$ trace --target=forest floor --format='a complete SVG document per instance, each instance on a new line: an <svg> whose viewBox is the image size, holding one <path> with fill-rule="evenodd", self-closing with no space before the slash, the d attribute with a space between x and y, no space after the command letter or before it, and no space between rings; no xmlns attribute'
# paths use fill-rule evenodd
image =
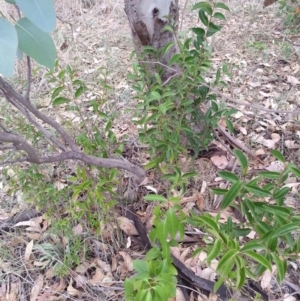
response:
<svg viewBox="0 0 300 301"><path fill-rule="evenodd" d="M0 246L0 301L31 300L123 300L123 281L133 273L132 261L143 256L141 251L134 250L129 238L136 230L116 209L112 211L122 231L117 230L116 224L102 226L102 233L90 233L85 227L85 220L72 224L72 214L76 214L65 209L63 204L74 201L69 195L62 198L59 192L66 188L69 177L76 175L77 165L73 162L60 165L33 167L26 165L0 167L0 220L4 221L31 208L36 211L46 204L53 204L52 217L59 221L58 225L50 222L49 213L24 221L17 221L8 232L2 231ZM278 15L279 9L277 3L264 9L262 1L254 0L245 1L225 0L231 11L226 17L222 31L213 36L212 40L214 69L226 63L232 76L223 78L228 87L217 90L217 102L239 110L232 118L235 139L261 159L250 161L250 169L280 170L280 164L269 155L270 149L279 149L288 161L300 166L300 119L293 112L300 108L300 31L290 32L284 24L284 16ZM96 98L107 98L102 108L115 114L112 130L118 141L134 142L138 139L137 127L132 122L136 101L127 78L135 58L131 58L133 48L129 25L121 0L111 1L75 0L71 1L56 1L58 22L54 37L58 52L59 65L62 69L69 65L75 70L75 76L87 84L88 90L80 99L83 109L80 116L74 111L52 106L51 93L58 83L47 82L47 72L38 68L34 69L31 99L35 105L65 126L74 136L83 131L82 120L97 122L96 117L92 115L89 103ZM193 207L213 213L215 200L209 192L209 187L220 187L218 173L232 164L232 154L227 151L231 144L220 134L213 143L227 154L222 156L200 157L184 168L193 168L199 175L182 204L183 209L187 211ZM258 283L264 291L278 300L282 300L284 295L300 290L300 262L298 258L289 264L289 272L283 285L278 285L274 274L265 275ZM190 28L198 25L197 14L190 9L197 1L179 1L181 10L180 35L187 35ZM201 262L201 258L192 259L191 255L196 246L183 244L174 251L187 266L196 271ZM292 193L286 198L286 203L298 212L300 208L299 180L291 176ZM141 201L136 208L141 218L151 226L153 206ZM146 150L135 151L132 146L130 160L142 165L150 161ZM143 194L159 190L164 184L151 173L149 183L144 187ZM22 89L26 76L25 63L21 62L16 67L19 75L14 84ZM73 236L78 238L69 243L70 239L63 229L71 226ZM43 184L45 178L54 180L50 193ZM129 175L123 174L121 181L125 186L129 181ZM222 218L234 217L231 211L221 213ZM284 300L292 301L300 298L299 294ZM1 118L5 113L6 107L1 103ZM125 189L119 187L114 190L120 194ZM216 300L212 293L206 300ZM254 105L259 105L267 110L256 109ZM57 274L57 266L63 266ZM291 112L283 114L279 110ZM103 82L111 88L106 89ZM100 128L105 122L99 122ZM22 129L21 124L15 126Z"/></svg>

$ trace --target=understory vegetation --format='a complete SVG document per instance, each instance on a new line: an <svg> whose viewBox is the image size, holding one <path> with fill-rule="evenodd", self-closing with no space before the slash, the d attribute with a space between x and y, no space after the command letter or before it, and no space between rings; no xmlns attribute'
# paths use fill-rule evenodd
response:
<svg viewBox="0 0 300 301"><path fill-rule="evenodd" d="M127 21L119 3L84 1L56 3L54 14L47 4L39 4L38 9L50 11L44 24L27 2L7 0L0 5L0 55L5 53L9 59L1 64L0 91L0 225L2 240L0 247L0 300L136 300L239 300L243 297L253 300L285 299L290 301L299 299L298 285L300 268L300 213L299 209L300 157L299 95L300 50L298 41L300 6L294 1L280 1L263 9L261 2L249 1L238 5L232 1L179 2L181 17L178 25L170 19L164 29L174 35L174 41L159 49L149 46L144 47L139 58L133 51L129 28L121 28ZM168 67L161 62L175 42L178 52L170 58ZM18 59L10 70L11 49L18 50ZM271 21L275 24L270 32L263 27ZM12 34L9 38L2 36L3 31ZM173 74L164 79L166 69ZM54 27L56 15L59 21L54 32ZM97 42L94 33L98 29Z"/></svg>

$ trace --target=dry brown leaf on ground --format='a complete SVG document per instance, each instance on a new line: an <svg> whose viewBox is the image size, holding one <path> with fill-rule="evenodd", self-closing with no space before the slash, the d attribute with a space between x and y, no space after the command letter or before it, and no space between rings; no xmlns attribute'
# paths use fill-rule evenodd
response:
<svg viewBox="0 0 300 301"><path fill-rule="evenodd" d="M191 251L191 247L187 247L187 249L186 247L180 255L179 260L182 260L180 261L184 262L187 256L190 252Z"/></svg>
<svg viewBox="0 0 300 301"><path fill-rule="evenodd" d="M91 285L101 285L102 281L103 280L105 275L104 274L102 270L98 267L97 266L94 274L91 279L88 280L88 283Z"/></svg>
<svg viewBox="0 0 300 301"><path fill-rule="evenodd" d="M32 240L39 240L42 236L42 234L40 233L36 233L26 232L25 235Z"/></svg>
<svg viewBox="0 0 300 301"><path fill-rule="evenodd" d="M16 227L27 226L26 231L36 232L41 233L42 231L41 227L40 226L40 218L38 219L34 219L27 221L23 221L16 224L12 227Z"/></svg>
<svg viewBox="0 0 300 301"><path fill-rule="evenodd" d="M268 291L270 290L272 286L271 281L274 276L277 272L277 268L276 265L272 265L272 271L266 270L262 276L261 279L261 287L264 291Z"/></svg>
<svg viewBox="0 0 300 301"><path fill-rule="evenodd" d="M215 281L217 276L217 274L215 270L210 267L206 267L208 268L204 268L201 273L200 276L201 277L208 280Z"/></svg>
<svg viewBox="0 0 300 301"><path fill-rule="evenodd" d="M284 163L281 162L277 160L272 162L271 162L269 166L266 167L266 170L271 171L278 172L282 172L284 169Z"/></svg>
<svg viewBox="0 0 300 301"><path fill-rule="evenodd" d="M283 300L286 301L296 301L297 299L293 296L289 294L285 294L283 297Z"/></svg>
<svg viewBox="0 0 300 301"><path fill-rule="evenodd" d="M77 275L74 278L75 283L76 281L76 287L81 288L85 287L85 286L88 282L88 278L86 276L82 275Z"/></svg>
<svg viewBox="0 0 300 301"><path fill-rule="evenodd" d="M298 149L300 148L299 144L298 144L294 141L290 140L286 140L285 142L284 140L284 145L289 149Z"/></svg>
<svg viewBox="0 0 300 301"><path fill-rule="evenodd" d="M287 82L288 82L293 85L299 85L300 83L300 81L296 78L293 76L289 76L291 75L287 76Z"/></svg>
<svg viewBox="0 0 300 301"><path fill-rule="evenodd" d="M218 299L218 295L214 294L215 293L210 293L209 296L209 301L217 301Z"/></svg>
<svg viewBox="0 0 300 301"><path fill-rule="evenodd" d="M125 217L121 216L122 217L118 217L117 219L119 226L121 229L121 230L125 232L125 234L130 235L138 235L138 233L132 221Z"/></svg>
<svg viewBox="0 0 300 301"><path fill-rule="evenodd" d="M84 261L76 267L74 271L79 274L83 274L87 272L87 271L91 266L91 265L88 261Z"/></svg>
<svg viewBox="0 0 300 301"><path fill-rule="evenodd" d="M119 253L123 258L125 264L128 271L133 271L133 262L131 257L127 252L121 251Z"/></svg>
<svg viewBox="0 0 300 301"><path fill-rule="evenodd" d="M267 269L263 274L261 278L260 284L262 289L265 291L269 291L271 287L272 273L271 271Z"/></svg>
<svg viewBox="0 0 300 301"><path fill-rule="evenodd" d="M73 280L71 277L70 280L69 284L67 288L67 292L72 296L74 296L72 297L78 296L80 295L80 291L74 288L72 284L73 284Z"/></svg>
<svg viewBox="0 0 300 301"><path fill-rule="evenodd" d="M30 301L36 301L39 294L43 287L44 283L44 274L43 276L42 274L38 276L34 283L34 284L31 289L30 297Z"/></svg>
<svg viewBox="0 0 300 301"><path fill-rule="evenodd" d="M97 240L93 240L93 242L97 249L103 251L108 251L109 249L108 245L104 243Z"/></svg>
<svg viewBox="0 0 300 301"><path fill-rule="evenodd" d="M228 161L225 155L220 156L216 155L215 155L210 158L210 159L213 163L214 165L220 169L225 169L228 165Z"/></svg>
<svg viewBox="0 0 300 301"><path fill-rule="evenodd" d="M186 300L182 291L181 288L177 287L176 290L176 295L175 300L178 301L184 301Z"/></svg>
<svg viewBox="0 0 300 301"><path fill-rule="evenodd" d="M29 259L31 254L32 254L33 246L33 240L31 240L27 245L25 250L24 257L24 262L28 262Z"/></svg>
<svg viewBox="0 0 300 301"><path fill-rule="evenodd" d="M99 267L106 273L111 273L111 266L106 262L97 258L92 262L94 263Z"/></svg>
<svg viewBox="0 0 300 301"><path fill-rule="evenodd" d="M55 293L61 293L65 290L67 286L66 282L64 278L60 278L58 282L54 284L53 284L52 288L52 292Z"/></svg>

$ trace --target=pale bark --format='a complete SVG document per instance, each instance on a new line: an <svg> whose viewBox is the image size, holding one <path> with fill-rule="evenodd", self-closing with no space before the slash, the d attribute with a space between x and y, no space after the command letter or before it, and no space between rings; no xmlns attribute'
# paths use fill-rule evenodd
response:
<svg viewBox="0 0 300 301"><path fill-rule="evenodd" d="M168 23L176 31L179 18L179 11L178 0L156 0L152 1L146 0L125 0L125 9L129 22L131 30L133 43L138 57L139 59L143 46L149 45L159 49L163 47L170 42L174 42L174 44L164 56L159 59L160 63L167 66L171 57L177 52L177 45L175 35L169 31L163 30ZM175 73L175 72L167 68L162 79L166 80ZM152 60L149 56L148 60Z"/></svg>

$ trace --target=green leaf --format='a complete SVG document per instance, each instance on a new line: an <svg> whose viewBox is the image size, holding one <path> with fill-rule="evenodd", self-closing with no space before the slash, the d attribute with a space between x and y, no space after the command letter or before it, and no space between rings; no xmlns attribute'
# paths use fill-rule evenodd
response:
<svg viewBox="0 0 300 301"><path fill-rule="evenodd" d="M10 22L5 19L1 17L0 18L0 73L4 75L5 76L9 77L13 76L14 68L14 64L16 56L18 45L18 38L17 33L15 28Z"/></svg>
<svg viewBox="0 0 300 301"><path fill-rule="evenodd" d="M212 9L211 4L207 2L198 2L200 3L196 3L193 7L192 10L201 9Z"/></svg>
<svg viewBox="0 0 300 301"><path fill-rule="evenodd" d="M300 178L300 170L294 167L291 167L290 169L293 174L298 178Z"/></svg>
<svg viewBox="0 0 300 301"><path fill-rule="evenodd" d="M166 44L162 50L162 55L163 57L167 54L170 49L174 44L174 42L170 42Z"/></svg>
<svg viewBox="0 0 300 301"><path fill-rule="evenodd" d="M226 180L232 182L230 183L234 183L238 181L239 181L239 179L236 175L231 172L227 171L221 171L217 174L221 177Z"/></svg>
<svg viewBox="0 0 300 301"><path fill-rule="evenodd" d="M241 290L245 282L246 276L246 271L244 267L240 268L242 269L238 269L236 270L237 276L237 289L240 290Z"/></svg>
<svg viewBox="0 0 300 301"><path fill-rule="evenodd" d="M251 229L249 228L241 228L233 227L233 230L232 231L234 232L235 236L247 236L251 231Z"/></svg>
<svg viewBox="0 0 300 301"><path fill-rule="evenodd" d="M212 249L208 255L207 258L208 263L210 264L210 262L214 259L220 254L221 246L221 241L222 240L218 239L214 242L214 245Z"/></svg>
<svg viewBox="0 0 300 301"><path fill-rule="evenodd" d="M144 199L147 201L152 201L163 202L167 202L167 199L164 197L160 195L153 194L149 194L149 195L144 196Z"/></svg>
<svg viewBox="0 0 300 301"><path fill-rule="evenodd" d="M61 87L57 87L52 93L51 99L53 99L51 100L55 99L64 88L63 86L59 86Z"/></svg>
<svg viewBox="0 0 300 301"><path fill-rule="evenodd" d="M300 229L299 224L291 223L281 226L279 229L277 229L273 232L272 237L277 237L285 235L293 231L298 230Z"/></svg>
<svg viewBox="0 0 300 301"><path fill-rule="evenodd" d="M239 250L233 249L231 250L229 250L220 260L218 264L217 271L222 276L226 276L231 270L233 266L234 261L234 257L239 253Z"/></svg>
<svg viewBox="0 0 300 301"><path fill-rule="evenodd" d="M280 162L285 163L285 159L283 155L277 150L272 150L270 151L271 155L272 155L280 161Z"/></svg>
<svg viewBox="0 0 300 301"><path fill-rule="evenodd" d="M228 119L226 119L226 124L228 129L230 133L233 133L234 131L234 127L232 122Z"/></svg>
<svg viewBox="0 0 300 301"><path fill-rule="evenodd" d="M213 16L213 17L218 19L226 21L224 20L226 20L225 16L221 13L220 12L216 12Z"/></svg>
<svg viewBox="0 0 300 301"><path fill-rule="evenodd" d="M57 106L62 104L69 103L71 100L67 98L63 97L59 97L55 99L54 99L52 104L53 106Z"/></svg>
<svg viewBox="0 0 300 301"><path fill-rule="evenodd" d="M288 192L289 192L291 188L289 187L284 187L274 193L273 196L275 200L278 199L284 198Z"/></svg>
<svg viewBox="0 0 300 301"><path fill-rule="evenodd" d="M246 243L240 251L242 253L246 252L247 251L259 250L263 250L266 249L264 245L254 242L249 242L247 243Z"/></svg>
<svg viewBox="0 0 300 301"><path fill-rule="evenodd" d="M172 65L180 60L182 60L181 54L174 54L170 60L169 63L170 66L172 66Z"/></svg>
<svg viewBox="0 0 300 301"><path fill-rule="evenodd" d="M262 176L268 179L279 179L281 176L281 174L277 172L269 171L261 171L263 172L259 172L258 175Z"/></svg>
<svg viewBox="0 0 300 301"><path fill-rule="evenodd" d="M226 189L217 188L213 188L209 190L214 194L219 195L224 195L229 191Z"/></svg>
<svg viewBox="0 0 300 301"><path fill-rule="evenodd" d="M210 228L216 233L219 233L220 230L218 225L215 221L213 217L205 215L201 215L203 216L198 216L194 218L188 218L188 222L192 224L193 225L199 226L203 226L203 224L204 224Z"/></svg>
<svg viewBox="0 0 300 301"><path fill-rule="evenodd" d="M215 8L219 8L224 9L228 11L230 11L229 7L223 3L219 2L220 3L216 3Z"/></svg>
<svg viewBox="0 0 300 301"><path fill-rule="evenodd" d="M283 261L285 261L284 259L282 260L274 253L272 252L271 254L274 261L276 265L277 269L277 279L280 284L283 280L284 280L286 271L285 272L284 263Z"/></svg>
<svg viewBox="0 0 300 301"><path fill-rule="evenodd" d="M254 195L260 197L269 197L273 195L268 191L260 188L256 186L249 185L245 185L244 187L247 191L252 193Z"/></svg>
<svg viewBox="0 0 300 301"><path fill-rule="evenodd" d="M252 251L247 251L242 253L246 254L246 255L251 258L263 266L271 271L272 271L272 268L270 263L267 259L260 255Z"/></svg>
<svg viewBox="0 0 300 301"><path fill-rule="evenodd" d="M204 11L205 10L200 10L199 13L199 17L202 22L205 26L208 26L209 24L209 22L207 17Z"/></svg>
<svg viewBox="0 0 300 301"><path fill-rule="evenodd" d="M198 28L191 28L191 29L196 35L203 36L205 35L205 30L202 28L196 27Z"/></svg>
<svg viewBox="0 0 300 301"><path fill-rule="evenodd" d="M86 91L88 90L86 86L87 85L83 85L79 87L75 92L75 98L77 98L81 95Z"/></svg>
<svg viewBox="0 0 300 301"><path fill-rule="evenodd" d="M248 162L247 158L241 150L236 149L233 151L239 162L241 166L243 173L244 174L246 174L248 169Z"/></svg>
<svg viewBox="0 0 300 301"><path fill-rule="evenodd" d="M147 273L148 271L148 269L145 261L141 260L134 260L133 262L133 266L135 270L139 273Z"/></svg>
<svg viewBox="0 0 300 301"><path fill-rule="evenodd" d="M264 204L262 205L265 210L263 211L274 213L272 214L276 214L284 218L286 218L290 217L291 213L291 210L282 206L271 205L267 204Z"/></svg>
<svg viewBox="0 0 300 301"><path fill-rule="evenodd" d="M276 248L277 250L278 244L278 238L276 237L270 237L267 241L267 243L266 243L271 252L275 252Z"/></svg>
<svg viewBox="0 0 300 301"><path fill-rule="evenodd" d="M6 2L12 4L16 4L15 1L16 0L5 0Z"/></svg>
<svg viewBox="0 0 300 301"><path fill-rule="evenodd" d="M176 234L178 233L180 220L179 220L174 211L172 208L169 208L167 212L166 221L167 226L167 230L170 235L171 239L175 239Z"/></svg>
<svg viewBox="0 0 300 301"><path fill-rule="evenodd" d="M56 56L56 51L54 43L52 39L49 34L42 31L38 28L26 18L21 18L15 25L18 34L19 48L27 55L35 60L40 64L52 69L54 65Z"/></svg>
<svg viewBox="0 0 300 301"><path fill-rule="evenodd" d="M213 35L219 31L220 31L222 27L214 24L215 23L210 22L208 26L207 35L207 37L209 37Z"/></svg>
<svg viewBox="0 0 300 301"><path fill-rule="evenodd" d="M147 253L145 257L146 260L149 261L153 260L159 257L160 257L160 252L161 254L160 248L156 247L157 248L151 248Z"/></svg>
<svg viewBox="0 0 300 301"><path fill-rule="evenodd" d="M223 210L229 206L235 199L237 197L243 186L243 185L242 181L238 181L233 184L224 197L221 204L221 210Z"/></svg>
<svg viewBox="0 0 300 301"><path fill-rule="evenodd" d="M16 4L30 21L37 27L41 30L45 32L51 32L55 29L56 18L54 4L54 0L34 0L36 1L30 0L16 0Z"/></svg>

